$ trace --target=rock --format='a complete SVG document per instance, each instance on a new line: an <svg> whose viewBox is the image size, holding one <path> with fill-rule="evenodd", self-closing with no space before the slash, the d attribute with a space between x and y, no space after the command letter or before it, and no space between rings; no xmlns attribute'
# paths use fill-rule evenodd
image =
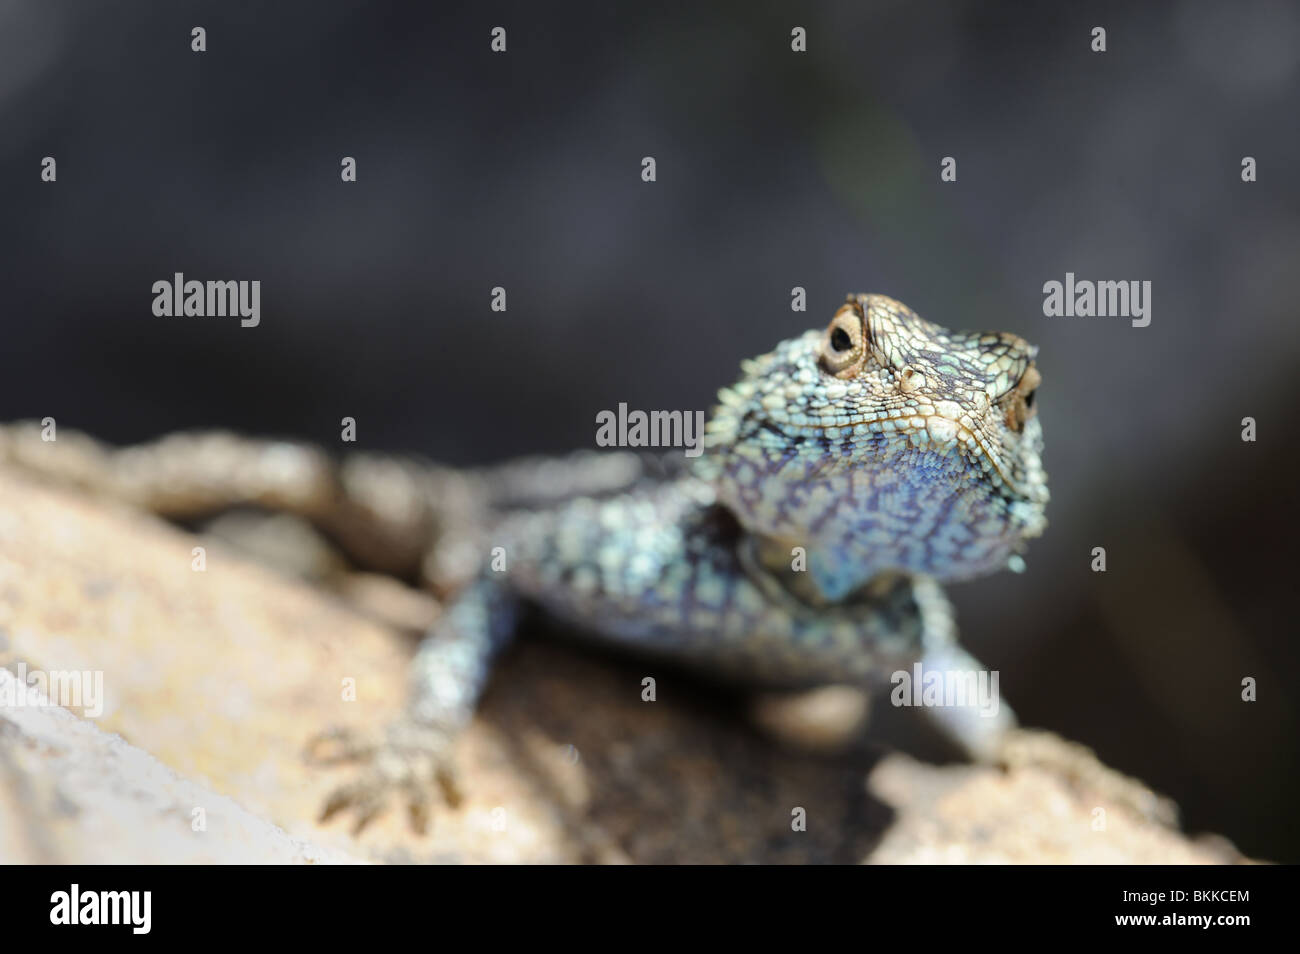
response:
<svg viewBox="0 0 1300 954"><path fill-rule="evenodd" d="M311 736L334 725L377 728L400 711L412 635L302 581L255 565L213 539L193 537L153 518L30 480L14 469L0 468L0 651L34 671L85 670L103 672L103 714L78 718L60 709L0 710L0 760L19 769L0 774L0 860L119 861L407 861L462 862L1221 862L1242 860L1226 842L1194 841L1131 805L1114 786L1030 761L1006 770L964 765L938 767L857 747L838 753L791 749L774 742L743 716L745 700L659 664L603 658L558 644L526 639L502 659L477 718L455 750L464 803L437 811L430 834L415 836L399 811L388 812L354 839L346 821L315 822L327 792L350 777L345 770L308 765L302 755ZM189 831L194 806L207 808L208 832ZM657 679L658 702L641 702L641 678ZM1105 831L1093 830L1097 808L1105 809ZM193 569L198 546L205 547L205 570ZM419 599L398 618L423 616ZM801 808L807 830L791 830ZM354 684L356 701L345 701L345 686ZM788 736L809 735L801 722Z"/></svg>
<svg viewBox="0 0 1300 954"><path fill-rule="evenodd" d="M356 863L350 856L294 838L225 797L183 778L150 755L46 700L29 698L24 706L0 707L0 737L5 783L0 789L0 861L6 864L109 863L204 864ZM22 691L12 673L0 668L0 698Z"/></svg>

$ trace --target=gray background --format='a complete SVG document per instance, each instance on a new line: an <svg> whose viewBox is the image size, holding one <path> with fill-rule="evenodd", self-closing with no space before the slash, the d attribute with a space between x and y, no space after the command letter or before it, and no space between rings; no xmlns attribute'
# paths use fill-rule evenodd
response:
<svg viewBox="0 0 1300 954"><path fill-rule="evenodd" d="M1297 170L1300 7L1294 3L1044 5L1039 9L960 3L475 4L283 3L70 3L0 2L0 259L4 348L0 418L45 417L123 443L178 428L218 426L336 443L340 417L357 416L362 444L466 462L592 445L600 408L705 408L744 358L827 318L845 291L888 292L942 325L1012 330L1039 344L1052 526L1029 552L1029 570L955 588L965 640L994 668L1025 721L1062 731L1179 799L1189 828L1225 832L1250 854L1300 861L1296 629L1297 321L1292 280L1300 253ZM1117 320L1044 318L1041 285L1069 271L1083 278L1152 280L1153 324L1141 330ZM263 324L153 317L151 284L177 270L197 279L261 279ZM809 289L809 314L789 312L791 286ZM491 26L508 28L509 54L489 52ZM339 182L341 156L358 157L359 183ZM791 26L808 28L809 53L789 52ZM59 159L57 185L38 181L43 155ZM1258 678L1260 702L1239 702L1240 678ZM958 183L939 182L940 157L958 158ZM1240 182L1241 156L1258 158L1259 183ZM489 311L489 289L508 288L509 313ZM1106 546L1110 572L1089 572L1090 549ZM1108 28L1108 53L1089 51L1091 26ZM190 52L189 29L207 27L208 53ZM1259 442L1242 444L1239 420L1258 418ZM643 155L657 157L659 182L640 182Z"/></svg>

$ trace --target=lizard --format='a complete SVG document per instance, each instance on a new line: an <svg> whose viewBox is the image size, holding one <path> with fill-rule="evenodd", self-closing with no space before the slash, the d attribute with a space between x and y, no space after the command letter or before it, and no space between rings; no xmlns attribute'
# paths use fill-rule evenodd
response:
<svg viewBox="0 0 1300 954"><path fill-rule="evenodd" d="M185 519L240 504L292 512L311 521L358 565L421 581L444 603L413 657L407 713L395 724L364 734L328 730L313 739L308 752L320 762L365 760L369 769L328 796L321 819L351 808L359 831L398 795L407 798L414 827L424 829L435 785L454 803L458 796L451 754L456 737L471 719L495 659L514 637L523 610L540 610L583 639L673 661L747 686L794 689L844 683L870 689L919 660L929 670L984 670L960 645L943 585L1018 565L1028 541L1044 532L1049 495L1035 395L1041 382L1036 348L1014 333L949 331L883 294L850 294L823 330L810 330L743 364L740 380L722 390L707 425L703 455L693 460L585 450L565 460L528 460L463 471L403 458L353 453L337 465L322 451L296 442L255 440L222 433L172 435L149 445L110 450L78 434L80 452L59 462L25 430L0 431L0 457L97 488L166 516ZM970 707L923 710L972 759L997 759L1016 728L1015 715L1003 704L991 720Z"/></svg>

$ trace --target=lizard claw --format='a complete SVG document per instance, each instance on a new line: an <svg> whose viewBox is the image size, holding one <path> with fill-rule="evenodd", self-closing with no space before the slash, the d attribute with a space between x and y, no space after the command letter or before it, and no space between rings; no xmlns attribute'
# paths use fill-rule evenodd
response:
<svg viewBox="0 0 1300 954"><path fill-rule="evenodd" d="M350 783L337 787L326 797L318 820L323 823L345 810L355 812L353 834L358 834L386 810L394 796L406 802L411 828L421 835L427 831L432 805L431 788L437 785L445 802L452 807L459 805L462 799L447 753L450 747L450 736L434 727L403 721L391 725L380 735L361 733L349 729L333 728L316 736L308 743L306 755L308 762L319 765L335 765L345 762L364 762L361 776Z"/></svg>

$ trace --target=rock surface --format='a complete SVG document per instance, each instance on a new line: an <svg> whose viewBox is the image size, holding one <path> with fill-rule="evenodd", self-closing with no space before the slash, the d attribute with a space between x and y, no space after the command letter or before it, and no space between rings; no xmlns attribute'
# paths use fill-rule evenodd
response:
<svg viewBox="0 0 1300 954"><path fill-rule="evenodd" d="M309 863L350 863L350 856L297 839L226 797L181 777L151 755L60 707L30 700L25 706L0 709L0 735L3 739L4 786L0 786L0 860L5 863L52 864L71 862L91 864L132 863L192 864ZM22 691L11 672L0 668L0 695Z"/></svg>
<svg viewBox="0 0 1300 954"><path fill-rule="evenodd" d="M352 860L462 862L931 862L1218 863L1244 860L1221 838L1190 839L1132 806L1113 784L1030 764L1008 770L962 765L938 767L858 748L838 755L778 745L741 714L742 702L668 669L594 657L560 645L525 640L502 661L475 722L456 749L463 804L439 810L428 835L414 835L400 810L384 814L355 839L346 820L315 822L326 793L349 778L347 769L310 766L302 756L311 735L334 725L376 728L400 711L413 636L337 597L249 562L215 540L196 538L147 516L34 482L17 472L0 469L0 661L12 669L103 671L103 713L79 719L60 709L0 709L0 861L178 861L336 862ZM659 701L641 702L641 678L656 676ZM206 809L207 830L195 833L191 824L195 807ZM806 812L806 831L791 830L795 809ZM194 570L196 546L205 546L206 569ZM356 686L356 701L344 701L345 680Z"/></svg>

